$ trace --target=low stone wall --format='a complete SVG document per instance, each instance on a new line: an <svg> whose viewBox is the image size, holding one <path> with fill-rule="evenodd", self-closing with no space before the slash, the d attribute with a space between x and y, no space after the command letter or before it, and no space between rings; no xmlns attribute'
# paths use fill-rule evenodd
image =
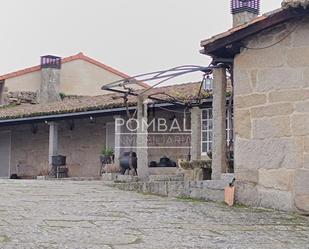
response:
<svg viewBox="0 0 309 249"><path fill-rule="evenodd" d="M199 181L183 181L175 180L171 179L171 181L162 180L162 181L136 182L131 182L113 183L109 185L125 191L134 191L149 194L149 193L154 194L171 197L183 197L204 200L209 201L224 202L224 189L229 183L225 180Z"/></svg>
<svg viewBox="0 0 309 249"><path fill-rule="evenodd" d="M34 92L19 91L17 92L8 92L5 97L5 100L6 104L13 104L17 105L24 104L37 104L37 94Z"/></svg>

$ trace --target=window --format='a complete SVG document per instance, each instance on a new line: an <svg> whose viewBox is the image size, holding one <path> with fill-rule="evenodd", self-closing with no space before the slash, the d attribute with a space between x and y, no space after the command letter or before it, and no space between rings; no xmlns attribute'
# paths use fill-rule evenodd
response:
<svg viewBox="0 0 309 249"><path fill-rule="evenodd" d="M212 108L202 109L202 121L201 119L202 125L202 142L202 153L204 156L207 152L212 151L212 141L213 133L212 135L213 129L213 115ZM233 138L233 127L232 125L233 115L228 109L226 112L227 117L226 122L226 127L227 127L226 131L227 138L226 136L227 142L228 147Z"/></svg>
<svg viewBox="0 0 309 249"><path fill-rule="evenodd" d="M202 153L205 154L209 151L213 150L212 149L212 120L213 122L212 115L212 108L210 108L202 110Z"/></svg>

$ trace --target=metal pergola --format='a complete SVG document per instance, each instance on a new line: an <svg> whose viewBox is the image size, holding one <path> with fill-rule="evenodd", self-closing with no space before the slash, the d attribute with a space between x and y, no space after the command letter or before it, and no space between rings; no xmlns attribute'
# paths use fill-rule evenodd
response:
<svg viewBox="0 0 309 249"><path fill-rule="evenodd" d="M202 66L192 65L184 65L165 70L157 71L138 75L119 80L102 86L101 89L104 90L124 94L124 99L126 99L129 95L138 97L144 95L156 87L172 79L188 74L196 72L203 72L203 77L198 96L200 97L204 82L207 76L211 74L214 68L222 68L222 65L217 65L215 66L211 65L206 67ZM162 102L168 102L186 107L199 105L200 101L191 102L189 103L168 94L162 92L148 95L147 98L155 101ZM129 86L138 82L153 83L153 85L146 89L142 90L136 90ZM166 95L170 100L165 99L161 99L155 95Z"/></svg>

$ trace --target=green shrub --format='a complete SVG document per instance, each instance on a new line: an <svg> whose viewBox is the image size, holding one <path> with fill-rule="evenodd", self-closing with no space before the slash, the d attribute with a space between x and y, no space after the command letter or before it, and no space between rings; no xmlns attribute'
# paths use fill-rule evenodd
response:
<svg viewBox="0 0 309 249"><path fill-rule="evenodd" d="M102 155L109 156L113 156L114 152L112 148L106 148L104 147L101 152Z"/></svg>

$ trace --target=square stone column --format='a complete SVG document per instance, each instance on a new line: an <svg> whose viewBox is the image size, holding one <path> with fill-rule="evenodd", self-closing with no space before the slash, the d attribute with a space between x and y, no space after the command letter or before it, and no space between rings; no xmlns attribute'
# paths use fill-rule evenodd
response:
<svg viewBox="0 0 309 249"><path fill-rule="evenodd" d="M202 110L198 107L193 107L191 110L191 160L200 160L201 158L201 120Z"/></svg>
<svg viewBox="0 0 309 249"><path fill-rule="evenodd" d="M120 123L120 119L123 119L120 115L118 116L114 116L115 124L115 151L114 149L115 163L117 165L119 165L120 161L121 151L121 134L123 131L123 126L121 122Z"/></svg>
<svg viewBox="0 0 309 249"><path fill-rule="evenodd" d="M49 124L48 122L49 128L49 165L52 165L52 156L57 156L58 154L58 123L54 122L50 122Z"/></svg>
<svg viewBox="0 0 309 249"><path fill-rule="evenodd" d="M226 145L226 87L227 83L226 74L226 68L217 68L213 70L214 83L213 86L213 138L212 161L212 179L216 180L221 178L221 174L227 172Z"/></svg>
<svg viewBox="0 0 309 249"><path fill-rule="evenodd" d="M143 100L145 100L144 96L140 96L138 97L137 112L138 125L137 134L137 162L138 166L137 171L138 171L138 175L141 179L145 179L149 176L148 161L148 114L147 112L148 108L148 104Z"/></svg>

